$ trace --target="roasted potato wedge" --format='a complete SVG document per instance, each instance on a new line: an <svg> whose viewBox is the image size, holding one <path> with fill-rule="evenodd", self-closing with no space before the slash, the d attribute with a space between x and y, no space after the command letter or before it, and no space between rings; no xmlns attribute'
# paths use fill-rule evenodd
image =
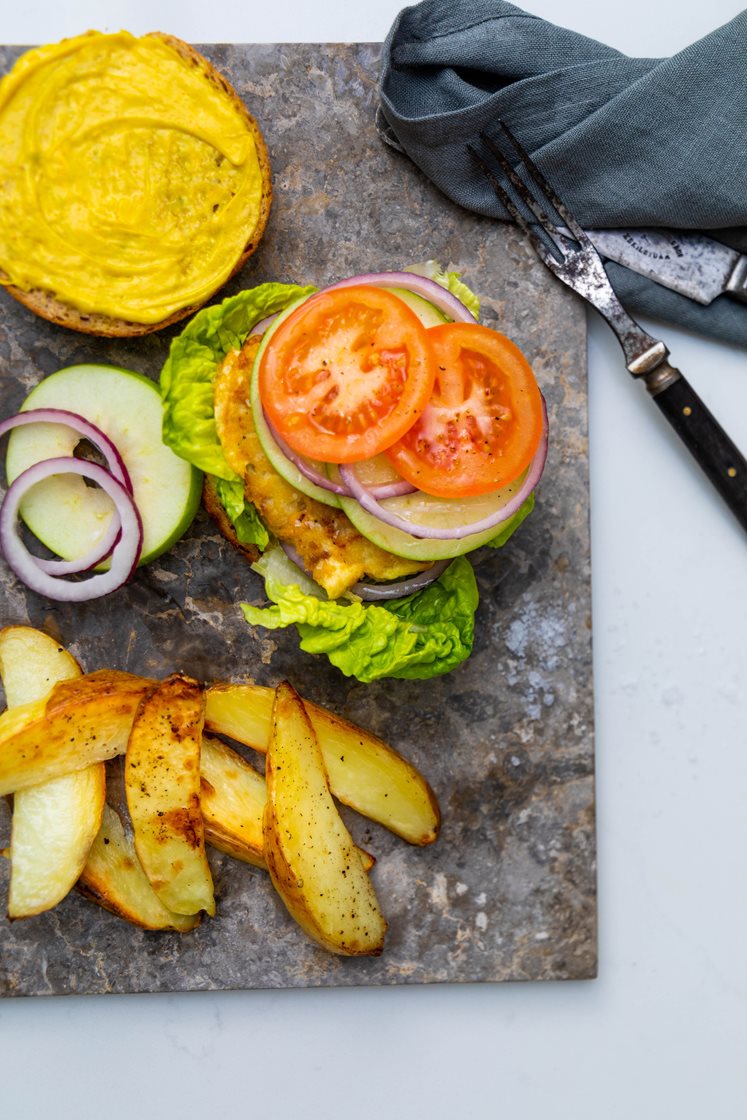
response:
<svg viewBox="0 0 747 1120"><path fill-rule="evenodd" d="M212 916L215 912L213 883L205 851L204 829L200 803L200 758L204 713L204 689L198 681L175 673L150 689L142 699L134 718L126 750L125 784L137 855L154 891L164 906L176 913L190 915L204 910Z"/></svg>
<svg viewBox="0 0 747 1120"><path fill-rule="evenodd" d="M200 766L201 772L201 806L207 843L233 857L261 868L267 868L264 854L262 820L267 795L265 779L234 750L219 740L203 734ZM365 870L369 872L375 863L374 856L359 847L358 853Z"/></svg>
<svg viewBox="0 0 747 1120"><path fill-rule="evenodd" d="M8 917L18 919L33 916L51 908L67 895L78 879L101 822L105 796L105 775L103 763L97 763L82 770L18 791L14 796L10 846L11 871L8 896ZM75 659L48 634L30 627L14 626L0 630L0 672L9 708L44 699L56 683L81 677L81 670Z"/></svg>
<svg viewBox="0 0 747 1120"><path fill-rule="evenodd" d="M413 766L377 737L309 702L304 702L322 752L331 790L340 801L387 828L409 842L418 845L429 844L437 838L440 825L440 814L436 798L426 780ZM216 684L206 691L206 725L210 730L230 737L261 752L267 752L271 731L274 693L272 689L255 685Z"/></svg>
<svg viewBox="0 0 747 1120"><path fill-rule="evenodd" d="M97 763L80 771L19 792L14 797L10 847L11 871L8 898L8 917L12 919L27 918L52 908L68 894L79 878L101 823L106 791L104 763Z"/></svg>
<svg viewBox="0 0 747 1120"><path fill-rule="evenodd" d="M29 627L0 628L0 669L9 709L0 715L0 795L13 794L15 803L9 854L12 858L9 916L26 917L55 905L76 882L80 891L106 909L144 929L189 931L215 909L213 882L205 851L206 842L236 858L267 869L290 914L316 943L343 956L381 953L387 926L368 874L376 861L353 843L332 795L411 842L424 845L436 839L440 822L437 802L423 776L377 737L300 698L286 682L277 690L251 685L219 684L209 688L179 673L160 682L109 669L83 675L74 658L51 637ZM267 780L234 749L203 731L208 726L266 754ZM104 761L125 756L110 772L111 790L106 789Z"/></svg>
<svg viewBox="0 0 747 1120"><path fill-rule="evenodd" d="M28 626L17 625L0 628L0 675L5 693L7 707L11 708L44 699L59 682L80 678L82 671L76 659L62 646L49 635L42 631Z"/></svg>
<svg viewBox="0 0 747 1120"><path fill-rule="evenodd" d="M263 821L265 855L270 876L290 914L313 940L326 949L342 955L377 955L382 952L387 926L370 880L363 868L352 839L339 814L329 788L321 750L303 702L289 684L283 682L276 691L267 754L267 800Z"/></svg>
<svg viewBox="0 0 747 1120"><path fill-rule="evenodd" d="M265 868L262 829L262 818L266 797L265 779L233 750L216 738L203 735L200 763L201 789L200 800L206 842L229 855L258 867Z"/></svg>
<svg viewBox="0 0 747 1120"><path fill-rule="evenodd" d="M48 697L7 710L0 717L0 796L67 774L124 753L135 712L142 696L153 682L125 673L103 670L55 685Z"/></svg>
<svg viewBox="0 0 747 1120"><path fill-rule="evenodd" d="M88 854L88 858L78 883L78 888L83 895L109 911L135 925L148 930L164 930L171 929L183 932L193 929L200 921L200 914L183 915L170 912L158 898L139 862L132 840L127 835L118 814L111 806L105 805L101 827Z"/></svg>

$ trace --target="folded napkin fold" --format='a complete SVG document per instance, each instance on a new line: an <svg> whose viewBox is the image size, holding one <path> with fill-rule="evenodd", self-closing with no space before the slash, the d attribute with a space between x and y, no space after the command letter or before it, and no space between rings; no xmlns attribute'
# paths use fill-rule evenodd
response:
<svg viewBox="0 0 747 1120"><path fill-rule="evenodd" d="M742 249L747 248L747 80L747 11L669 59L631 58L607 46L529 14L502 0L426 0L399 13L383 48L379 124L384 138L402 149L447 196L468 209L503 220L508 217L467 152L466 143L503 117L585 227L655 227L701 230ZM722 296L706 308L612 263L607 269L619 296L631 312L670 321L696 332L747 345L747 306Z"/></svg>

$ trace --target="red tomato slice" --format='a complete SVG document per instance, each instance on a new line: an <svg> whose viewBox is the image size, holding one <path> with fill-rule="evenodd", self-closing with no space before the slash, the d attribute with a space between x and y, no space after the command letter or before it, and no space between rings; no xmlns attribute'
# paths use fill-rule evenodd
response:
<svg viewBox="0 0 747 1120"><path fill-rule="evenodd" d="M426 493L440 497L465 497L487 493L507 485L524 472L537 450L542 433L543 419L541 395L529 364L514 344L503 335L479 324L453 323L432 327L427 332L436 360L436 376L432 398L421 417L386 454L403 477Z"/></svg>
<svg viewBox="0 0 747 1120"><path fill-rule="evenodd" d="M395 443L420 416L430 397L436 372L426 330L414 312L392 292L371 286L326 290L311 297L277 327L261 356L258 374L260 396L270 421L291 448L304 455L324 462L349 463L369 458Z"/></svg>

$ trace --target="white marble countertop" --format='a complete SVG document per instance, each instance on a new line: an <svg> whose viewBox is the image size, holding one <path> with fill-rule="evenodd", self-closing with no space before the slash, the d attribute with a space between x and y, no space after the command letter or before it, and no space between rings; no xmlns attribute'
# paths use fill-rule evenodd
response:
<svg viewBox="0 0 747 1120"><path fill-rule="evenodd" d="M103 1114L110 1120L175 1111L315 1117L427 1116L434 1118L510 1115L530 1120L552 1114L586 1120L730 1118L741 1115L747 1100L744 1043L747 1033L747 955L744 950L747 897L744 851L747 834L747 672L745 664L747 538L641 389L626 375L616 342L599 320L591 320L589 337L593 579L599 866L599 979L580 983L7 1000L0 1004L0 1066L5 1072L0 1111L4 1117L80 1120ZM88 28L169 31L191 41L379 41L402 5L394 0L279 1L263 7L223 0L197 5L182 0L28 1L0 10L0 42L47 42ZM641 57L671 54L738 14L738 0L631 0L617 7L581 0L531 0L526 9ZM665 338L676 363L743 449L747 447L747 358L741 350L645 323Z"/></svg>

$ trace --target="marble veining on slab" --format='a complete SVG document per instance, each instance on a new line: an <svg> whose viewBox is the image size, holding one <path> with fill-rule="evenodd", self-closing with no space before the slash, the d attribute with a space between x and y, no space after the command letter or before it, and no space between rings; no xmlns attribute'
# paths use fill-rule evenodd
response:
<svg viewBox="0 0 747 1120"><path fill-rule="evenodd" d="M549 277L520 233L456 209L404 158L379 142L374 125L378 45L221 45L202 48L236 86L266 134L274 171L274 208L262 246L224 294L267 280L324 283L364 271L391 269L432 258L457 268L482 300L484 321L513 337L533 365L548 403L551 436L549 460L534 512L503 551L483 550L474 559L481 596L473 657L456 672L430 682L392 681L363 686L298 650L295 634L248 629L237 603L264 601L262 584L201 513L187 536L123 590L103 601L75 607L52 603L26 591L2 566L0 623L25 622L48 629L90 670L106 666L159 676L180 669L203 679L291 680L303 694L368 727L398 747L424 771L440 799L444 826L436 845L415 849L351 812L344 814L357 842L377 855L373 879L390 926L383 956L349 961L314 947L290 920L264 873L211 850L218 914L190 934L140 932L73 893L51 912L12 924L0 917L0 994L15 995L584 978L596 971L595 838L585 328L581 305ZM42 377L77 361L107 361L157 377L176 328L138 340L97 340L44 323L0 292L0 380L4 415L9 415ZM10 816L0 806L0 838L7 843ZM20 51L0 50L0 65L5 71ZM7 891L7 865L0 870L2 909Z"/></svg>

